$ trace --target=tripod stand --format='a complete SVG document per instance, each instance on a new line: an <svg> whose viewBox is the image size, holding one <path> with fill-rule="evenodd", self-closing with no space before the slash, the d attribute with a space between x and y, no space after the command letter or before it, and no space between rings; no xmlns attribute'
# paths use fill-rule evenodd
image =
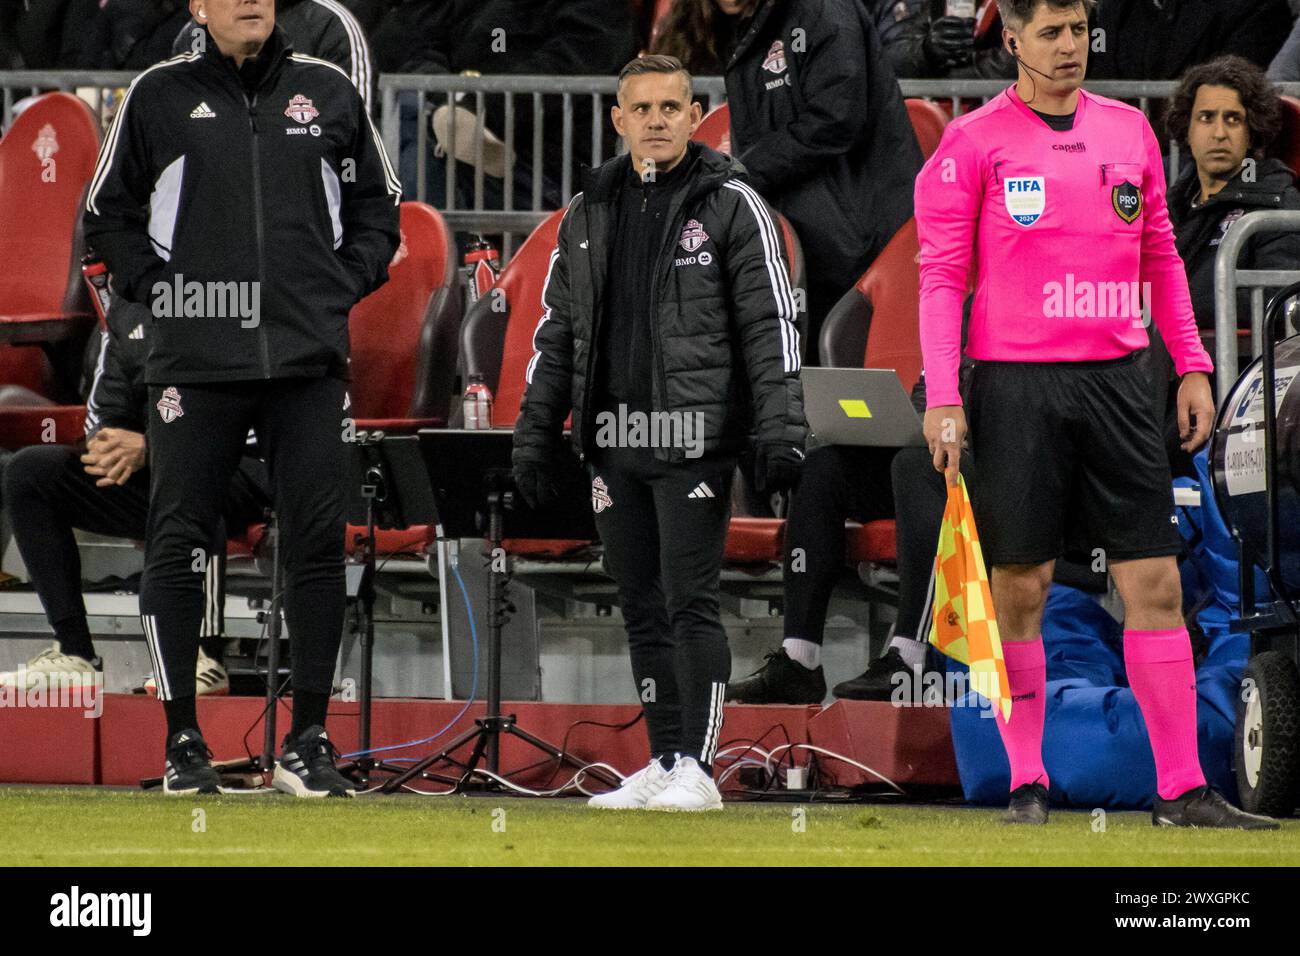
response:
<svg viewBox="0 0 1300 956"><path fill-rule="evenodd" d="M481 762L485 762L488 773L499 774L500 740L502 735L511 735L565 765L582 770L583 764L553 744L533 735L519 727L515 715L501 714L500 686L501 682L501 635L506 616L505 587L509 572L494 561L489 572L488 587L487 714L475 720L475 728L464 732L441 750L424 758L384 784L380 789L387 793L395 792L413 778L432 779L453 784L453 792L463 792L471 788L470 779ZM488 511L488 538L493 554L502 554L504 511L514 503L509 472L499 469L489 469L485 475ZM463 772L459 778L428 772L429 767L445 761L460 767ZM599 768L591 768L592 776L609 786L617 787L620 781ZM472 749L466 762L460 762L453 755L472 743ZM477 785L484 790L504 789L493 780Z"/></svg>

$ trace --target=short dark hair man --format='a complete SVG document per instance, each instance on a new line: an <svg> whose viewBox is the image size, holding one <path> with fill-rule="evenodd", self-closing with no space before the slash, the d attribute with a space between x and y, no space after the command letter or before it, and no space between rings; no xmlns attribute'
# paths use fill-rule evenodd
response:
<svg viewBox="0 0 1300 956"><path fill-rule="evenodd" d="M1008 822L1046 823L1048 778L1042 759L1046 669L1040 627L1055 560L1080 534L1101 551L1125 604L1124 664L1150 736L1158 780L1152 819L1156 825L1267 828L1278 824L1240 811L1207 786L1198 760L1195 678L1175 556L1183 549L1173 505L1169 463L1139 352L1148 342L1142 308L1148 308L1182 378L1176 402L1184 450L1204 444L1212 424L1211 361L1200 343L1165 204L1165 182L1158 142L1144 116L1130 106L1082 91L1089 45L1087 0L1003 0L1004 40L1020 67L1018 83L984 106L953 121L915 183L921 258L921 338L928 391L924 430L935 461L954 483L967 423L957 385L966 281L973 253L979 274L965 351L977 361L968 393L976 489L973 505L991 580L1012 699L1010 721L996 717L1012 770Z"/></svg>
<svg viewBox="0 0 1300 956"><path fill-rule="evenodd" d="M266 455L284 548L286 619L292 639L293 721L272 782L297 796L351 795L354 786L337 772L324 725L344 616L345 407L349 309L384 280L398 241L399 186L361 97L346 74L331 63L294 53L274 21L273 0L190 0L190 11L206 31L205 49L156 64L134 80L105 142L87 200L87 239L103 256L123 297L151 305L154 339L145 374L150 387L150 502L140 606L169 728L164 789L170 793L216 792L219 780L197 727L193 680L202 612L201 567L213 549L221 499L253 425Z"/></svg>
<svg viewBox="0 0 1300 956"><path fill-rule="evenodd" d="M688 141L701 119L701 108L692 98L690 76L674 57L650 56L632 61L622 70L612 118L628 152L590 172L562 221L543 293L544 314L537 327L527 389L515 431L514 467L517 486L530 505L542 507L554 493L549 464L561 447L563 421L572 409L572 445L590 467L593 507L608 569L618 584L638 696L644 702L652 760L616 791L593 798L592 806L705 811L722 807L710 770L719 739L730 655L720 618L719 577L729 519L731 474L752 430L757 447L756 482L762 490L782 490L796 481L806 435L794 303L777 223L734 159Z"/></svg>

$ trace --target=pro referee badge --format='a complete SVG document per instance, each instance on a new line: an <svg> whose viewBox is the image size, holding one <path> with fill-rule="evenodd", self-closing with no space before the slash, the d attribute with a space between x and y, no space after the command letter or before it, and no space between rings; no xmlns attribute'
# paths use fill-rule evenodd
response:
<svg viewBox="0 0 1300 956"><path fill-rule="evenodd" d="M592 503L594 512L598 513L612 506L612 500L603 479L599 477L594 477L592 484Z"/></svg>
<svg viewBox="0 0 1300 956"><path fill-rule="evenodd" d="M1126 223L1132 223L1140 215L1142 208L1141 192L1137 186L1127 181L1113 187L1111 198L1112 206L1117 215Z"/></svg>
<svg viewBox="0 0 1300 956"><path fill-rule="evenodd" d="M1004 180L1004 201L1008 212L1016 223L1027 227L1033 225L1040 217L1045 209L1045 177L1041 176L1008 178Z"/></svg>
<svg viewBox="0 0 1300 956"><path fill-rule="evenodd" d="M164 423L169 423L184 415L181 405L181 397L176 387L167 387L164 391L156 406Z"/></svg>

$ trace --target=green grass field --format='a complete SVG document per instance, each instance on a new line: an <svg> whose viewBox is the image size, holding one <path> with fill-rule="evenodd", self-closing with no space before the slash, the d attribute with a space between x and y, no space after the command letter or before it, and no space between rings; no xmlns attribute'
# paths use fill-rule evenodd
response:
<svg viewBox="0 0 1300 956"><path fill-rule="evenodd" d="M614 865L1137 865L1300 865L1300 821L1287 821L1281 831L1261 833L1156 830L1145 813L1107 813L1104 832L1096 832L1089 813L1055 811L1047 828L1011 828L1000 823L997 811L952 807L806 804L801 818L791 804L730 804L720 813L693 815L588 810L580 801L511 799L495 797L364 797L351 801L302 801L278 794L168 799L156 793L88 788L4 787L0 789L0 836L8 865Z"/></svg>

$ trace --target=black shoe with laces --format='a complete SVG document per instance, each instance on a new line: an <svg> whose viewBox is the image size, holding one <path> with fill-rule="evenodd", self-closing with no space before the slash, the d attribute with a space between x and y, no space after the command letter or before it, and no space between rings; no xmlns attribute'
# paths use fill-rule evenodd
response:
<svg viewBox="0 0 1300 956"><path fill-rule="evenodd" d="M211 764L212 753L197 730L187 729L176 732L168 742L163 780L163 793L170 796L186 796L198 794L220 794L220 777Z"/></svg>
<svg viewBox="0 0 1300 956"><path fill-rule="evenodd" d="M783 647L765 656L765 664L747 678L727 684L726 701L747 704L779 704L800 705L821 703L827 694L823 667L810 669L791 659Z"/></svg>
<svg viewBox="0 0 1300 956"><path fill-rule="evenodd" d="M1154 826L1175 826L1199 828L1219 828L1253 830L1275 830L1281 826L1278 822L1268 817L1248 813L1232 805L1218 792L1207 786L1194 788L1171 800L1165 800L1156 795L1153 801L1152 822Z"/></svg>
<svg viewBox="0 0 1300 956"><path fill-rule="evenodd" d="M336 770L335 761L338 753L322 726L316 725L306 729L295 739L285 738L281 754L277 762L272 783L274 788L303 798L353 797L357 786Z"/></svg>
<svg viewBox="0 0 1300 956"><path fill-rule="evenodd" d="M832 692L837 699L880 701L891 701L900 688L905 689L908 701L919 696L920 687L913 686L920 676L906 663L897 649L890 647L885 653L871 663L863 674L835 685Z"/></svg>
<svg viewBox="0 0 1300 956"><path fill-rule="evenodd" d="M1036 782L1021 785L1011 792L1008 809L1003 819L1005 823L1026 824L1046 824L1048 820L1048 789L1041 784Z"/></svg>

